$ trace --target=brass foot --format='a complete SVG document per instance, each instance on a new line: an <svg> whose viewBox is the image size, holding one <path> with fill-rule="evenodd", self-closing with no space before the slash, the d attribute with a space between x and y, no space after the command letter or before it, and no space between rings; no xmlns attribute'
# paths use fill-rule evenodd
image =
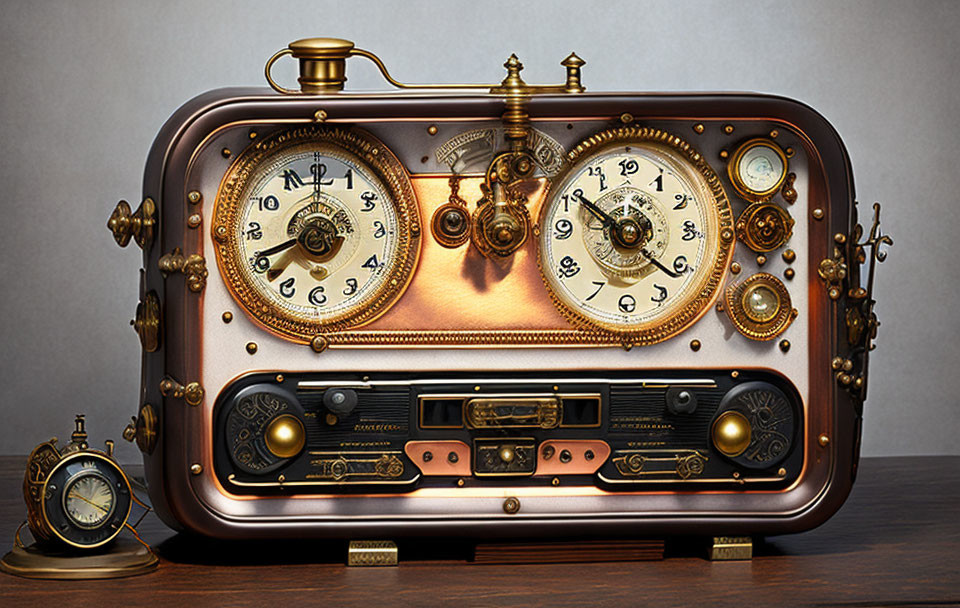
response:
<svg viewBox="0 0 960 608"><path fill-rule="evenodd" d="M398 554L396 542L391 541L349 541L347 566L396 566L398 562Z"/></svg>
<svg viewBox="0 0 960 608"><path fill-rule="evenodd" d="M730 537L724 536L722 537L713 537L709 553L709 560L714 561L752 560L752 538L748 536Z"/></svg>

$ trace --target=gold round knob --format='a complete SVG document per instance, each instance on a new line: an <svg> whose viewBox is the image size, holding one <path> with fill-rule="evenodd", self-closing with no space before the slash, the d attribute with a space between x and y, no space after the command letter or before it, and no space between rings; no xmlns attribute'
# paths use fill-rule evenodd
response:
<svg viewBox="0 0 960 608"><path fill-rule="evenodd" d="M729 457L736 457L743 453L750 444L751 436L751 425L744 415L735 411L728 411L719 416L713 425L712 436L714 445L718 451Z"/></svg>
<svg viewBox="0 0 960 608"><path fill-rule="evenodd" d="M510 447L502 447L499 452L500 459L505 463L509 463L513 461L515 456L514 450Z"/></svg>
<svg viewBox="0 0 960 608"><path fill-rule="evenodd" d="M267 448L276 456L280 458L289 458L295 456L303 449L305 442L305 430L299 419L292 415L286 414L279 416L269 423L266 430L265 440Z"/></svg>

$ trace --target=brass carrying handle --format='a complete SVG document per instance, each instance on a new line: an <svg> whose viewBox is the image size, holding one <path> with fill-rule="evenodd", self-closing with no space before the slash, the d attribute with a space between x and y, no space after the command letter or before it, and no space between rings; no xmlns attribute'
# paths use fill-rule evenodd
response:
<svg viewBox="0 0 960 608"><path fill-rule="evenodd" d="M514 54L504 65L508 71L508 77L500 83L488 84L473 83L425 84L413 84L403 83L392 77L382 60L375 53L355 47L353 42L334 38L310 38L293 42L270 57L265 66L265 77L272 89L284 95L306 95L330 93L342 90L346 81L345 66L347 57L358 56L363 57L373 62L388 83L398 89L449 89L488 90L493 93L524 95L538 93L580 93L586 91L581 82L581 68L586 63L573 52L560 64L566 68L566 80L564 84L550 85L528 85L518 76L523 67ZM300 62L299 91L281 86L273 78L271 73L273 65L281 58L290 55Z"/></svg>

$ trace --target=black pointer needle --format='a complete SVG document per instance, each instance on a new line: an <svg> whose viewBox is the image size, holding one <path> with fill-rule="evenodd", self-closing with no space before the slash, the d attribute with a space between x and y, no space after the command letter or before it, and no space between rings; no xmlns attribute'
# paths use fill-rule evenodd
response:
<svg viewBox="0 0 960 608"><path fill-rule="evenodd" d="M295 245L297 242L297 238L292 238L275 246L263 251L257 253L256 257L259 258L268 257L285 250Z"/></svg>
<svg viewBox="0 0 960 608"><path fill-rule="evenodd" d="M615 219L603 211L602 209L592 202L588 200L581 194L578 196L580 203L599 219L600 219L606 227L613 227L617 223Z"/></svg>
<svg viewBox="0 0 960 608"><path fill-rule="evenodd" d="M640 253L645 257L654 265L665 273L672 278L679 278L680 274L674 272L668 269L664 266L655 258L651 256L648 252L641 248Z"/></svg>

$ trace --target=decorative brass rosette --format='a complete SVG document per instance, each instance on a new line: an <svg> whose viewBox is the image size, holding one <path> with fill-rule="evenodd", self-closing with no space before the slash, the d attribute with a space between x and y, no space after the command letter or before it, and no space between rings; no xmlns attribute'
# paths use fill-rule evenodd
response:
<svg viewBox="0 0 960 608"><path fill-rule="evenodd" d="M736 226L737 238L756 253L765 253L773 251L783 246L792 235L792 230L795 222L788 212L778 205L771 203L754 203L744 210L737 221Z"/></svg>

